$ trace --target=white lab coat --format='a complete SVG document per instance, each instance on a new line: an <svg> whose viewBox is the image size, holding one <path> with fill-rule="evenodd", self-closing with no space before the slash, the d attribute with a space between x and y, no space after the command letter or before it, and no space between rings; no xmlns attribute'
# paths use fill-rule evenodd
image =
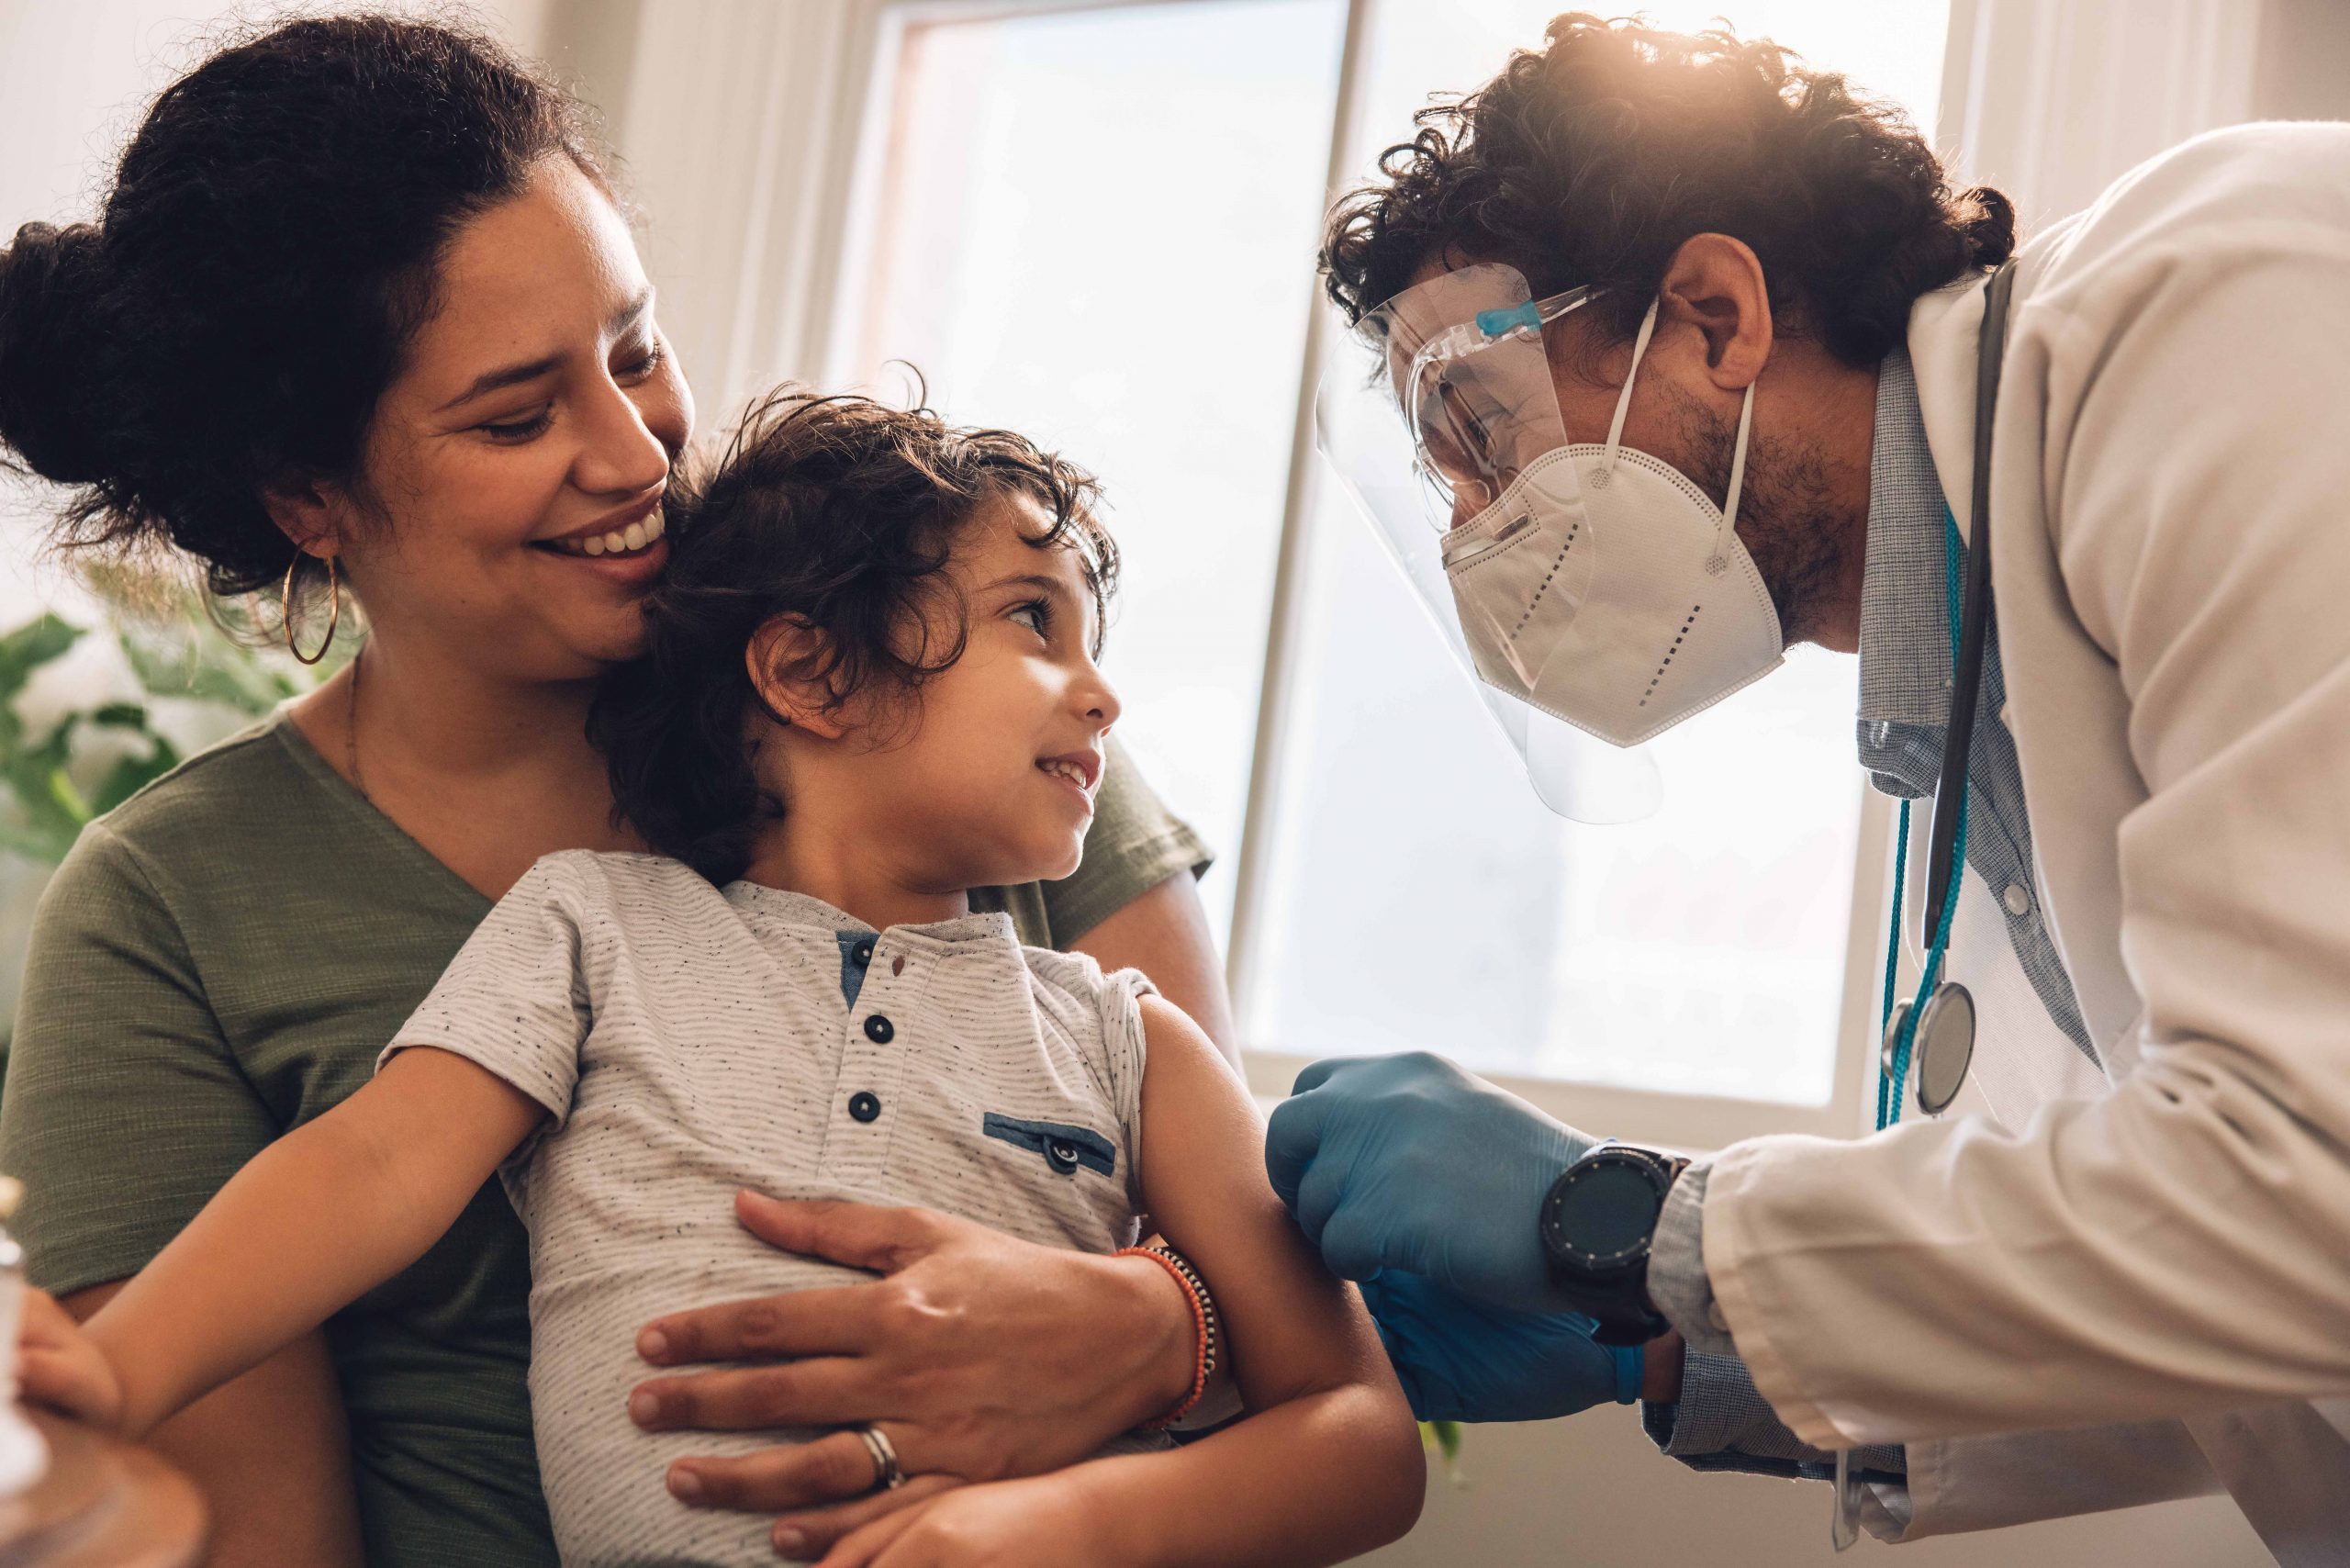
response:
<svg viewBox="0 0 2350 1568"><path fill-rule="evenodd" d="M1871 1508L1879 1533L1921 1537L2226 1488L2288 1568L2350 1559L2350 126L2266 126L2210 134L2144 166L2023 252L1995 420L1991 498L1998 632L2044 901L2104 1071L2052 1029L2008 952L1989 890L1969 875L1952 968L1986 1002L1973 1072L1989 1114L1910 1123L1859 1143L1780 1136L1734 1145L1718 1159L1704 1204L1704 1258L1722 1314L1763 1395L1813 1444L1908 1443L1908 1490ZM1980 277L1921 299L1908 338L1937 475L1964 520L1971 484Z"/></svg>

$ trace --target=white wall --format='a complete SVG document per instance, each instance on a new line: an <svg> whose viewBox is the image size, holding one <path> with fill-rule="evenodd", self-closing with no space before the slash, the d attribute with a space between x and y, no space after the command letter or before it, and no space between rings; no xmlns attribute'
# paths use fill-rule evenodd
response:
<svg viewBox="0 0 2350 1568"><path fill-rule="evenodd" d="M228 0L0 0L0 244L24 222L62 222L93 217L114 162L154 93L202 57L209 42L243 21L285 12L331 9L326 1L266 9ZM0 627L12 625L50 597L71 593L59 573L38 561L42 495L13 489L0 492ZM495 0L476 9L482 22L528 53L540 52L560 0Z"/></svg>
<svg viewBox="0 0 2350 1568"><path fill-rule="evenodd" d="M325 1L264 9L224 0L0 0L0 244L28 221L64 222L94 217L113 164L153 94L203 56L208 42L243 20L291 11L330 9ZM42 544L50 494L42 487L0 478L0 631L16 626L49 604L73 611L85 604L67 570L45 557ZM12 1014L26 933L45 870L0 853L0 1022ZM476 10L484 24L527 53L542 50L559 0L496 0Z"/></svg>

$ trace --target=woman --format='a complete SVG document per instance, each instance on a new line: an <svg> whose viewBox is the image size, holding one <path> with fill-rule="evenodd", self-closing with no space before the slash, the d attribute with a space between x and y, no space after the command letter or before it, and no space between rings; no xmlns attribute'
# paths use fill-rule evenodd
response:
<svg viewBox="0 0 2350 1568"><path fill-rule="evenodd" d="M493 901L546 852L631 846L582 724L598 677L639 646L638 599L662 568L661 498L693 416L627 230L569 102L488 41L443 26L354 17L291 23L217 55L162 95L125 154L98 226L23 229L0 263L0 439L29 470L76 488L63 532L73 542L171 545L201 564L218 593L274 595L300 655L324 645L344 594L365 607L371 639L351 666L282 714L196 759L87 832L44 898L25 980L0 1132L0 1162L31 1188L20 1222L36 1279L86 1316L261 1146L346 1096ZM554 1561L529 1441L522 1236L502 1195L487 1187L440 1246L312 1338L202 1402L158 1433L158 1444L207 1486L218 1521L215 1562L510 1563ZM953 1223L934 1225L901 1279L870 1285L863 1336L823 1399L755 1371L644 1398L646 1423L743 1427L888 1417L909 1470L947 1474L1062 1463L1169 1404L1192 1375L1191 1303L1154 1262L1051 1253ZM1081 873L1067 884L1001 890L1026 938L1143 968L1214 1030L1225 1015L1189 877L1204 857L1129 771L1112 771ZM872 1482L740 1462L672 1478L688 1501L773 1507L856 1494ZM768 1238L828 1246L791 1207L748 1205L745 1219ZM915 1294L948 1310L875 1338ZM805 1527L820 1540L874 1504Z"/></svg>

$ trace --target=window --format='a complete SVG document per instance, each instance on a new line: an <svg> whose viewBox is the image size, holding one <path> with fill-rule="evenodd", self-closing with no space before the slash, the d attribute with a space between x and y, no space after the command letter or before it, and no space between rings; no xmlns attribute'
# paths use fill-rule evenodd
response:
<svg viewBox="0 0 2350 1568"><path fill-rule="evenodd" d="M1127 573L1103 665L1125 700L1121 734L1153 782L1223 852L1224 868L1202 886L1218 931L1228 917L1260 680L1344 19L1339 0L1205 0L920 23L906 28L892 77L893 111L873 211L864 298L845 301L836 379L903 393L901 360L921 371L933 404L956 421L1015 428L1100 475Z"/></svg>
<svg viewBox="0 0 2350 1568"><path fill-rule="evenodd" d="M1657 743L1669 796L1659 816L1633 827L1583 828L1545 812L1423 612L1333 486L1292 465L1320 461L1299 434L1300 395L1347 346L1326 322L1310 333L1313 253L1332 167L1350 185L1437 88L1472 88L1542 33L1550 0L1348 6L1338 0L1173 0L1139 5L1037 4L907 7L879 71L830 365L836 378L890 386L893 358L918 365L944 413L1031 432L1103 475L1131 575L1107 666L1127 700L1127 737L1157 786L1210 834L1225 859L1203 890L1230 954L1260 1090L1279 1091L1294 1058L1428 1047L1521 1087L1565 1081L1575 1095L1742 1102L1740 1128L1855 1125L1886 846L1852 757L1853 661L1798 649L1783 670ZM1659 26L1705 27L1717 9L1871 85L1931 125L1947 11L1933 0L1888 10L1870 0L1710 0L1645 7ZM1278 721L1253 745L1263 693ZM1276 591L1285 528L1292 568Z"/></svg>

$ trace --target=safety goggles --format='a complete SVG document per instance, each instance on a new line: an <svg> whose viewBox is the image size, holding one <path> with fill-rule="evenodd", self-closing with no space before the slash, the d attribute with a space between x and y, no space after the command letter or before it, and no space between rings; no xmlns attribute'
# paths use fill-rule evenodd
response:
<svg viewBox="0 0 2350 1568"><path fill-rule="evenodd" d="M1572 550L1544 553L1543 624L1553 633L1530 648L1521 628L1464 624L1463 617L1493 613L1454 590L1453 572L1512 548L1529 521L1528 487L1576 486L1543 329L1590 302L1595 291L1584 287L1535 300L1522 274L1504 264L1479 264L1439 274L1404 291L1361 319L1353 334L1371 363L1351 356L1325 377L1316 401L1317 445L1430 616L1525 765L1539 797L1553 812L1588 823L1621 823L1650 816L1662 801L1659 772L1647 748L1618 749L1480 676L1470 647L1502 648L1537 665L1580 656L1574 615L1606 556L1608 543L1595 526L1582 529ZM1501 684L1539 691L1542 670L1528 666ZM1549 516L1577 497L1552 494Z"/></svg>

